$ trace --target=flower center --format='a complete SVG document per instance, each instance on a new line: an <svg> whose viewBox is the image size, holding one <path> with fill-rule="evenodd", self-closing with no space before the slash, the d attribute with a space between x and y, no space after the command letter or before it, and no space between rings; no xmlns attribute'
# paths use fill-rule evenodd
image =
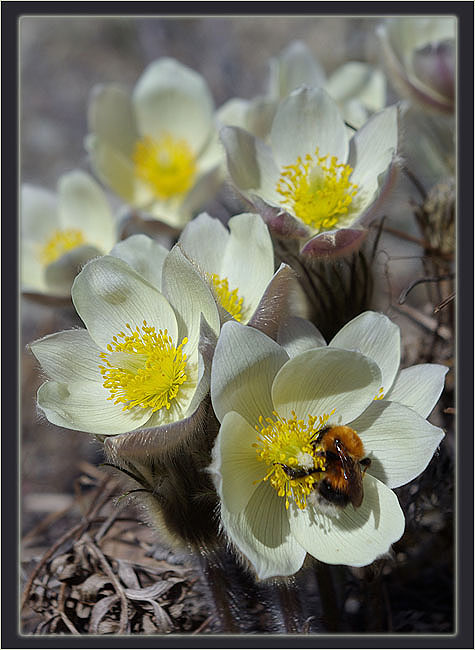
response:
<svg viewBox="0 0 475 650"><path fill-rule="evenodd" d="M136 175L150 185L159 199L166 200L185 193L189 190L193 183L197 169L195 157L185 140L180 140L165 132L158 140L147 136L137 141L133 155Z"/></svg>
<svg viewBox="0 0 475 650"><path fill-rule="evenodd" d="M62 230L58 229L54 231L52 235L44 245L40 247L39 254L39 258L44 265L47 265L55 261L67 252L85 243L85 239L81 230L71 228Z"/></svg>
<svg viewBox="0 0 475 650"><path fill-rule="evenodd" d="M243 298L239 297L237 289L231 291L229 287L228 279L226 278L221 279L219 275L215 274L208 274L208 278L215 296L219 303L236 321L240 322L243 317L242 309L243 305Z"/></svg>
<svg viewBox="0 0 475 650"><path fill-rule="evenodd" d="M291 498L299 508L304 509L307 504L307 496L312 492L314 485L322 479L322 475L326 469L324 450L322 446L316 443L317 433L324 428L333 412L316 417L308 415L306 423L303 419L298 420L296 414L292 411L292 418L286 419L273 412L274 419L259 417L260 426L255 427L259 433L258 442L253 445L256 449L259 460L265 462L269 469L262 481L268 481L277 492L280 497L285 497L285 505L288 510Z"/></svg>
<svg viewBox="0 0 475 650"><path fill-rule="evenodd" d="M348 214L351 205L358 190L358 186L350 182L349 178L353 170L349 165L338 163L337 157L328 155L320 156L318 147L313 155L307 154L304 161L299 155L296 163L284 167L277 185L277 191L284 199L284 203L290 207L298 218L318 232L329 230L338 225L341 218Z"/></svg>
<svg viewBox="0 0 475 650"><path fill-rule="evenodd" d="M99 366L103 379L103 386L111 393L109 400L114 400L115 404L124 403L123 411L137 406L144 408L151 408L153 413L163 408L169 409L172 401L177 395L181 385L187 380L186 369L186 355L182 349L189 339L185 338L177 348L166 331L156 330L144 321L142 327L131 328L130 324L126 323L126 332L121 331L107 347L108 351L100 354L106 366Z"/></svg>

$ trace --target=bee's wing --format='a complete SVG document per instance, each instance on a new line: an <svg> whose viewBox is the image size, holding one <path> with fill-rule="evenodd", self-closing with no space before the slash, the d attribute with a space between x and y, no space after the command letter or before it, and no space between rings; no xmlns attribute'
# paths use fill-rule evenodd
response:
<svg viewBox="0 0 475 650"><path fill-rule="evenodd" d="M346 449L342 443L339 440L335 440L335 447L342 466L344 477L346 481L347 493L352 505L356 508L361 505L363 498L363 477L360 465L358 461L348 454Z"/></svg>

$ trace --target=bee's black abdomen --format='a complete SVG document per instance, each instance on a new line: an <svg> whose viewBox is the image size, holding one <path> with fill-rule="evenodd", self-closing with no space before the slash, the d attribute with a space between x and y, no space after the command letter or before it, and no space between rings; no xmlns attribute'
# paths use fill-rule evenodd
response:
<svg viewBox="0 0 475 650"><path fill-rule="evenodd" d="M326 480L321 481L318 487L319 494L328 501L338 506L346 506L350 501L350 497L346 494L332 487L330 483Z"/></svg>

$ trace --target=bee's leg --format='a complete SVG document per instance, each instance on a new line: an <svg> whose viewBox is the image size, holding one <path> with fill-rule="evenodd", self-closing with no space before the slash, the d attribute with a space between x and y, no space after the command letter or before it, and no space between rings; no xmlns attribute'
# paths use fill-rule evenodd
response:
<svg viewBox="0 0 475 650"><path fill-rule="evenodd" d="M363 477L364 475L371 464L371 459L367 457L365 458L364 458L360 461L359 461L361 466L362 465L364 469L363 470Z"/></svg>

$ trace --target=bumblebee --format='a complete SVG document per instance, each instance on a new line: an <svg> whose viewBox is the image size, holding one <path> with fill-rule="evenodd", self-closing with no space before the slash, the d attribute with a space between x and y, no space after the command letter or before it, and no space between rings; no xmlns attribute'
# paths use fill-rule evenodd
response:
<svg viewBox="0 0 475 650"><path fill-rule="evenodd" d="M363 498L363 476L372 461L365 454L362 442L354 430L347 426L338 425L336 426L328 426L320 430L310 442L318 456L323 456L325 460L324 478L315 485L315 489L323 499L337 506L344 507L350 503L356 508L361 505ZM291 479L296 479L320 472L320 470L290 467L280 463L287 476Z"/></svg>

